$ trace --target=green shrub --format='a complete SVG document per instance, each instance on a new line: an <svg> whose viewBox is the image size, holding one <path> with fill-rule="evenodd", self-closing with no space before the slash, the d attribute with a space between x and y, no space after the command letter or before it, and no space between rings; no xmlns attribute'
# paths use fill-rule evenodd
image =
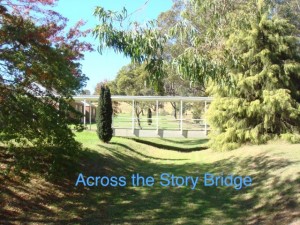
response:
<svg viewBox="0 0 300 225"><path fill-rule="evenodd" d="M291 133L286 133L281 135L281 139L282 139L289 142L294 144L299 143L300 143L300 136L299 134Z"/></svg>
<svg viewBox="0 0 300 225"><path fill-rule="evenodd" d="M226 49L228 52L228 57L226 60L227 70L227 74L230 80L230 85L222 85L215 81L209 88L209 92L214 96L214 100L210 106L207 115L212 130L211 135L211 147L215 149L231 149L247 143L258 144L262 144L281 136L286 139L292 142L297 142L297 135L291 135L300 131L300 76L299 39L294 35L296 28L287 21L276 17L269 17L268 13L260 12L257 16L249 20L249 26L239 30L233 30L226 44Z"/></svg>

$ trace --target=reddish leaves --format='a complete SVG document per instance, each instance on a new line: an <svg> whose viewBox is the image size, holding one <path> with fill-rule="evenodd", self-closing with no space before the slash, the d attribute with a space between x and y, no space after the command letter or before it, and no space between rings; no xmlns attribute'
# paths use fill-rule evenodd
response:
<svg viewBox="0 0 300 225"><path fill-rule="evenodd" d="M83 51L93 51L91 44L78 40L86 35L92 31L86 30L82 31L81 29L85 24L83 20L78 21L76 25L68 30L66 30L67 22L68 20L57 12L49 8L56 4L56 0L0 0L1 5L0 10L0 14L12 15L27 20L33 21L39 27L39 31L35 33L28 32L28 39L34 38L38 41L45 44L50 43L59 47L71 49L73 52L72 57L69 57L69 60L78 60L83 58Z"/></svg>

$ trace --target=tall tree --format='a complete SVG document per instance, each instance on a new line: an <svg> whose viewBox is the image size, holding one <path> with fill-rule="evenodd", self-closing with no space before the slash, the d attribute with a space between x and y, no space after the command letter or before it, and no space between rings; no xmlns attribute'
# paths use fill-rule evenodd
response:
<svg viewBox="0 0 300 225"><path fill-rule="evenodd" d="M83 51L92 49L89 44L77 40L87 33L79 31L82 21L68 31L66 29L66 19L54 11L46 7L52 7L55 1L41 0L36 1L26 0L2 0L0 7L0 102L1 106L0 117L0 141L17 140L26 140L35 144L60 145L73 143L73 135L68 124L75 122L67 115L77 112L68 104L71 97L85 85L87 78L82 72L79 60L83 58Z"/></svg>
<svg viewBox="0 0 300 225"><path fill-rule="evenodd" d="M300 69L299 38L295 37L296 28L287 21L277 16L268 10L267 5L261 0L257 6L256 17L251 18L248 26L243 29L234 30L227 41L226 48L228 55L227 63L228 71L232 84L232 89L225 87L220 87L215 84L212 85L211 92L214 94L215 98L208 112L210 124L214 130L211 141L212 146L216 149L227 149L239 147L241 143L245 143L249 142L258 144L263 143L277 136L284 136L288 133L292 135L300 131Z"/></svg>
<svg viewBox="0 0 300 225"><path fill-rule="evenodd" d="M106 80L103 81L98 83L97 84L94 91L94 95L100 95L102 85L103 86L107 86L111 89L109 90L116 90L115 84L114 82L110 82ZM121 112L120 105L120 103L116 101L114 101L112 102L113 108L113 116L117 116L117 114Z"/></svg>
<svg viewBox="0 0 300 225"><path fill-rule="evenodd" d="M96 119L97 123L97 132L99 139L103 141L104 143L108 143L111 139L113 134L112 123L112 116L113 112L112 105L110 90L107 86L102 86L100 90L100 94L98 104L97 111L97 115Z"/></svg>
<svg viewBox="0 0 300 225"><path fill-rule="evenodd" d="M183 79L179 70L174 67L172 60L183 54L186 48L192 47L191 42L188 38L182 40L178 37L174 37L165 44L163 54L165 61L169 61L164 65L164 76L162 81L163 85L164 94L171 96L205 96L205 88L203 84L199 84L197 81L193 81L189 79ZM175 0L173 5L171 9L167 11L160 14L157 21L157 29L163 34L168 34L170 28L176 26L183 18L181 14L183 10L190 10L190 5L185 2L180 0ZM179 110L179 105L175 102L171 102L172 108L173 106L174 118L177 119L177 113ZM198 104L193 104L194 111L199 109Z"/></svg>

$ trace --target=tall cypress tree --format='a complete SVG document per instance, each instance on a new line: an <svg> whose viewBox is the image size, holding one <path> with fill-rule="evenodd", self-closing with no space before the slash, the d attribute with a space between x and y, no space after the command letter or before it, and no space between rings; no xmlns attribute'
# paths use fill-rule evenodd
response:
<svg viewBox="0 0 300 225"><path fill-rule="evenodd" d="M97 115L96 119L97 123L97 132L99 139L103 141L104 143L108 143L111 139L113 134L112 123L112 116L113 112L112 105L110 90L107 86L102 86L100 90L100 94L98 104L97 111Z"/></svg>
<svg viewBox="0 0 300 225"><path fill-rule="evenodd" d="M299 39L296 35L297 29L286 20L277 17L268 12L262 3L258 8L257 14L245 28L241 30L237 30L230 36L226 45L228 56L227 64L228 74L231 81L231 86L221 86L216 83L210 86L210 91L214 94L215 98L210 107L207 115L212 129L211 147L215 149L232 149L238 147L244 143L252 143L259 144L264 143L273 138L287 138L294 142L299 141L300 123L300 68Z"/></svg>

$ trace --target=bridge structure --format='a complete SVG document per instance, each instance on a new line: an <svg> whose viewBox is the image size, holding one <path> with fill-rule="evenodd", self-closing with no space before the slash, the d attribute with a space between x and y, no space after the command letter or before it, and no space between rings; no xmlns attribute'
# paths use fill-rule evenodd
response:
<svg viewBox="0 0 300 225"><path fill-rule="evenodd" d="M119 112L113 116L113 136L132 137L146 137L177 138L197 138L201 137L205 138L209 132L210 128L205 117L205 113L213 99L212 97L193 97L171 96L117 96L113 95L111 98L115 108L119 108ZM80 95L78 96L73 96L74 101L83 103L83 116L82 120L85 127L89 127L90 131L97 128L92 124L93 112L92 107L96 107L99 97L98 95ZM193 104L198 104L204 115L195 118L191 109ZM176 107L168 107L173 109L173 113L165 112L166 104L170 104L171 103ZM142 104L146 112L140 110L138 115L137 110ZM151 112L151 119L147 115L149 108ZM123 108L126 108L127 112L123 112ZM174 114L174 110L177 112Z"/></svg>

